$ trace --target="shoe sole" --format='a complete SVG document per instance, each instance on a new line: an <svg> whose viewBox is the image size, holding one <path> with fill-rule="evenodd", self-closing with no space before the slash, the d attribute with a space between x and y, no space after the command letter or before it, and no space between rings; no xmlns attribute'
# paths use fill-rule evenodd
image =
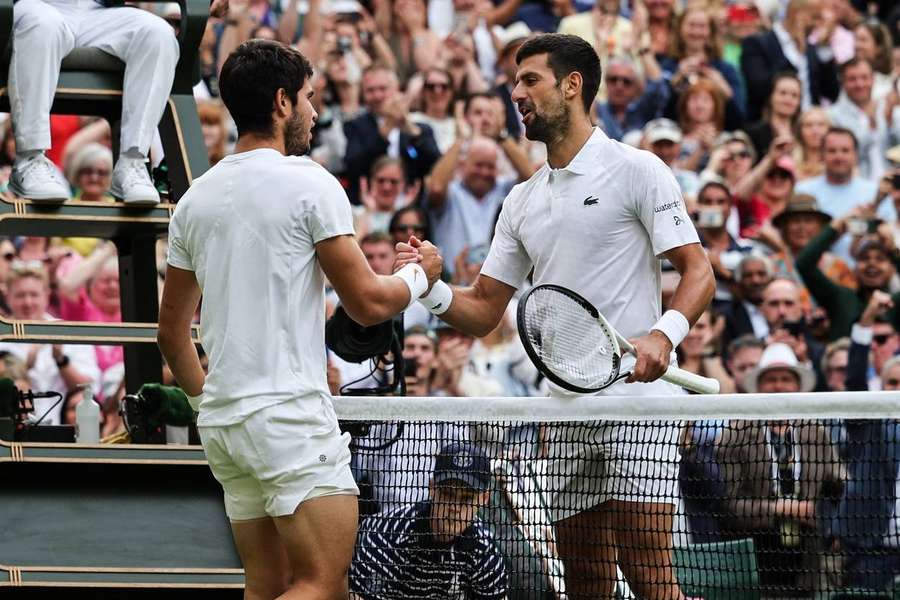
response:
<svg viewBox="0 0 900 600"><path fill-rule="evenodd" d="M56 195L51 195L27 194L22 190L13 184L10 184L8 190L14 195L21 198L35 202L42 203L62 204L63 203L70 199L70 197L60 197Z"/></svg>
<svg viewBox="0 0 900 600"><path fill-rule="evenodd" d="M110 193L116 200L126 205L138 207L150 207L161 203L161 199L144 198L130 199L123 197L124 196L111 190Z"/></svg>

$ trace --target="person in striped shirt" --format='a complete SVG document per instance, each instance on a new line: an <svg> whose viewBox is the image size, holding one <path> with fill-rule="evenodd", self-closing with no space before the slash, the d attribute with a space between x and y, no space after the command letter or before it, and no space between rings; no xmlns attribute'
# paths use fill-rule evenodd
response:
<svg viewBox="0 0 900 600"><path fill-rule="evenodd" d="M350 571L351 600L504 600L507 595L507 574L503 559L489 528L477 515L478 509L487 501L491 480L490 461L482 451L468 441L445 445L436 458L428 499L367 517L361 525L355 556Z"/></svg>

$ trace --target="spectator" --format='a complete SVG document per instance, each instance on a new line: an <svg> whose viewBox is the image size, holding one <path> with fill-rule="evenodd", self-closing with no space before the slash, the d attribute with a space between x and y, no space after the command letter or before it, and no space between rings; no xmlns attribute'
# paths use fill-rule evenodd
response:
<svg viewBox="0 0 900 600"><path fill-rule="evenodd" d="M374 10L374 16L382 34L387 41L396 59L397 79L401 82L406 82L417 72L422 72L431 66L439 51L441 41L438 35L427 27L426 16L426 6L424 0L398 0L397 2L376 4Z"/></svg>
<svg viewBox="0 0 900 600"><path fill-rule="evenodd" d="M768 334L768 324L760 308L763 300L763 292L773 278L773 268L770 261L765 257L752 254L743 258L734 271L734 277L736 284L736 298L727 306L721 310L725 320L722 338L723 345L728 348L734 339L749 333L760 339L764 339Z"/></svg>
<svg viewBox="0 0 900 600"><path fill-rule="evenodd" d="M660 62L665 79L670 83L672 92L668 116L672 116L680 100L680 96L701 80L708 80L724 102L721 127L730 130L738 128L743 123L746 104L744 87L736 68L722 60L722 42L716 22L709 11L698 5L687 8L676 20L677 35L673 40L670 56Z"/></svg>
<svg viewBox="0 0 900 600"><path fill-rule="evenodd" d="M351 599L372 600L393 598L458 597L500 600L507 597L507 576L503 561L489 528L478 516L478 511L487 501L491 484L491 466L487 456L472 443L452 443L442 448L434 463L434 472L429 485L429 497L415 504L394 509L380 515L372 515L361 524L355 559L352 563L350 573Z"/></svg>
<svg viewBox="0 0 900 600"><path fill-rule="evenodd" d="M395 256L394 246L390 237L385 232L372 232L363 237L360 241L360 247L371 269L378 275L390 275L393 271L393 264Z"/></svg>
<svg viewBox="0 0 900 600"><path fill-rule="evenodd" d="M394 72L381 65L375 64L363 73L362 80L363 100L367 111L345 123L344 130L347 141L347 151L344 159L346 174L351 183L350 195L352 201L359 201L358 179L370 171L372 164L381 156L385 155L402 159L408 182L411 183L426 176L440 156L431 128L423 124L417 124L410 117L407 97L399 90L399 82ZM401 0L400 4L418 0Z"/></svg>
<svg viewBox="0 0 900 600"><path fill-rule="evenodd" d="M524 23L516 22L506 28L501 37L501 42L497 65L499 72L497 85L493 88L493 92L501 98L504 108L506 117L505 126L509 134L518 140L522 138L524 131L521 121L522 117L516 105L510 97L516 81L516 72L518 68L515 59L516 52L532 33L530 28Z"/></svg>
<svg viewBox="0 0 900 600"><path fill-rule="evenodd" d="M423 74L422 112L412 113L411 118L418 122L425 123L431 127L435 137L437 145L441 153L446 153L452 145L456 138L457 123L453 112L454 106L454 92L451 74L443 68L431 67Z"/></svg>
<svg viewBox="0 0 900 600"><path fill-rule="evenodd" d="M807 194L796 194L791 199L784 211L773 219L773 223L778 229L783 243L781 251L772 256L777 276L791 279L800 287L803 306L808 312L812 307L810 295L795 265L796 256L820 233L822 229L831 219L827 214L819 210L816 198ZM845 262L828 251L822 255L818 267L832 282L853 289L857 288L854 273Z"/></svg>
<svg viewBox="0 0 900 600"><path fill-rule="evenodd" d="M851 324L857 321L874 290L887 291L889 283L895 272L893 253L877 235L863 238L856 248L855 276L858 284L856 290L835 283L826 277L818 267L822 254L846 231L851 218L857 218L864 213L865 207L858 207L847 215L834 220L821 231L796 258L797 269L815 301L826 310L831 322L829 338L833 340L850 334ZM900 298L900 291L894 295L895 304ZM897 316L896 311L891 317L896 322Z"/></svg>
<svg viewBox="0 0 900 600"><path fill-rule="evenodd" d="M81 147L70 156L65 169L67 178L76 192L74 198L76 200L91 202L110 202L114 200L109 194L111 173L113 168L113 155L107 147L97 143L89 143Z"/></svg>
<svg viewBox="0 0 900 600"><path fill-rule="evenodd" d="M879 180L886 167L885 153L888 149L900 141L900 96L895 90L880 100L873 98L874 72L872 66L865 60L854 58L841 66L842 92L836 103L828 109L832 124L852 131L857 141L857 152L859 171L861 176L873 181Z"/></svg>
<svg viewBox="0 0 900 600"><path fill-rule="evenodd" d="M499 139L499 143L490 139L478 137L472 139L462 160L462 140L457 140L448 152L438 161L427 183L427 197L434 227L434 241L444 255L455 260L463 252L476 252L480 247L489 245L492 236L494 223L502 202L514 184L531 176L532 169L528 159L514 140L507 136ZM517 170L519 176L514 180L497 178L498 153L501 148ZM456 268L445 264L445 268Z"/></svg>
<svg viewBox="0 0 900 600"><path fill-rule="evenodd" d="M468 32L455 32L445 37L440 48L438 56L432 66L439 66L450 73L453 93L461 98L474 93L486 92L489 86L482 72L478 61L476 43L472 34Z"/></svg>
<svg viewBox="0 0 900 600"><path fill-rule="evenodd" d="M416 206L407 206L396 211L392 217L389 224L389 232L393 237L394 243L404 242L408 242L409 238L413 235L420 239L431 239L431 234L426 212L422 209Z"/></svg>
<svg viewBox="0 0 900 600"><path fill-rule="evenodd" d="M646 51L641 53L646 80L641 77L633 61L625 56L616 56L610 59L605 72L605 79L607 94L606 101L597 105L597 112L605 131L610 138L621 141L623 136L630 131L642 129L650 120L659 116L668 99L668 89L661 77L660 69L652 53Z"/></svg>
<svg viewBox="0 0 900 600"><path fill-rule="evenodd" d="M763 25L764 20L755 2L751 0L740 0L727 6L726 15L726 22L724 33L723 59L737 69L740 70L742 47L743 40L758 33Z"/></svg>
<svg viewBox="0 0 900 600"><path fill-rule="evenodd" d="M10 342L0 342L0 351L6 351L23 360L26 365L31 388L40 391L54 391L65 397L69 391L79 385L90 384L98 391L100 376L93 348L83 345L26 344ZM13 319L35 321L53 320L47 311L50 297L49 278L43 263L13 262L7 281L7 299ZM35 399L35 418L43 418L42 423L52 425L61 424L61 408L51 399Z"/></svg>
<svg viewBox="0 0 900 600"><path fill-rule="evenodd" d="M699 178L695 172L678 166L678 158L681 153L683 137L681 130L677 123L669 119L661 118L649 121L643 130L643 142L649 150L659 157L665 164L671 168L683 194L687 197L693 198L699 190L700 184Z"/></svg>
<svg viewBox="0 0 900 600"><path fill-rule="evenodd" d="M700 79L681 93L678 102L678 116L679 126L684 134L679 161L680 168L697 172L706 167L716 139L723 130L724 122L724 98L718 88L707 79Z"/></svg>
<svg viewBox="0 0 900 600"><path fill-rule="evenodd" d="M62 59L76 47L95 47L121 59L126 65L123 100L120 153L112 178L112 194L128 203L143 204L159 202L159 196L145 164L153 136L169 95L179 54L178 44L172 28L160 17L133 7L106 8L97 3L75 3L56 0L48 2L21 2L15 4L13 53L9 85L13 125L16 131L17 156L9 185L15 195L38 201L60 202L70 198L70 191L44 153L51 146L49 114Z"/></svg>
<svg viewBox="0 0 900 600"><path fill-rule="evenodd" d="M824 374L828 391L846 391L846 382L848 371L848 364L850 341L848 338L841 338L826 346L822 357L821 372Z"/></svg>
<svg viewBox="0 0 900 600"><path fill-rule="evenodd" d="M424 397L433 395L431 385L435 374L438 338L433 331L422 325L418 325L407 328L404 337L403 357L406 364L406 381L407 395Z"/></svg>
<svg viewBox="0 0 900 600"><path fill-rule="evenodd" d="M637 26L640 31L649 31L651 48L652 52L659 58L667 55L678 34L676 26L677 14L674 0L643 0L646 10L646 18L635 10L635 15L639 20L646 19L646 27L642 23Z"/></svg>
<svg viewBox="0 0 900 600"><path fill-rule="evenodd" d="M797 141L794 157L797 165L797 179L800 181L822 175L825 169L822 153L823 140L831 124L827 111L823 108L813 107L803 112L799 117Z"/></svg>
<svg viewBox="0 0 900 600"><path fill-rule="evenodd" d="M737 184L734 189L740 217L740 232L743 237L760 241L772 248L778 248L777 232L772 228L772 219L784 210L793 193L796 174L794 162L790 157L794 143L790 137L779 137L772 142L767 153Z"/></svg>
<svg viewBox="0 0 900 600"><path fill-rule="evenodd" d="M726 183L717 177L704 183L697 196L697 210L695 221L701 243L706 250L716 278L716 291L713 302L714 306L723 306L732 300L730 286L733 281L733 272L740 260L754 249L750 243L740 238L736 239L727 231L726 226L731 213L732 199Z"/></svg>
<svg viewBox="0 0 900 600"><path fill-rule="evenodd" d="M823 175L802 182L796 187L796 192L810 194L818 199L821 209L833 218L845 215L855 206L872 201L876 198L877 184L856 174L856 169L858 165L859 147L855 134L848 129L831 126L823 140L823 155L825 170ZM834 252L848 263L852 263L849 240L843 240L835 247Z"/></svg>
<svg viewBox="0 0 900 600"><path fill-rule="evenodd" d="M886 97L892 90L893 80L891 51L892 41L890 32L885 25L876 21L862 21L854 27L853 32L855 39L855 52L856 58L867 62L873 67L874 75L874 81L872 93L872 99L877 102Z"/></svg>
<svg viewBox="0 0 900 600"><path fill-rule="evenodd" d="M207 149L210 166L215 166L226 154L226 144L228 140L228 129L226 123L226 111L221 103L213 101L202 101L197 103L197 108L202 130L203 140Z"/></svg>
<svg viewBox="0 0 900 600"><path fill-rule="evenodd" d="M747 374L758 366L766 345L764 341L752 334L744 334L731 341L726 350L726 367L733 381L736 393L748 393L744 383Z"/></svg>
<svg viewBox="0 0 900 600"><path fill-rule="evenodd" d="M756 162L757 155L748 136L743 131L725 132L717 138L709 163L701 174L703 178L719 177L723 178L732 194L741 180L749 173L752 167ZM737 211L733 211L728 224L729 231L734 235L738 234L740 226L740 219Z"/></svg>
<svg viewBox="0 0 900 600"><path fill-rule="evenodd" d="M761 112L771 94L775 74L790 70L795 71L803 84L802 105L804 111L814 104L819 106L825 99L834 101L839 93L836 65L830 48L816 47L808 42L820 4L818 0L789 0L783 23L776 20L771 30L746 38L742 45L741 69L747 88L747 120L752 123L761 117Z"/></svg>
<svg viewBox="0 0 900 600"><path fill-rule="evenodd" d="M756 153L761 156L770 149L771 144L776 137L787 138L793 138L796 130L798 119L801 113L802 83L795 73L791 72L777 74L772 84L772 92L763 111L762 120L749 125L745 128L752 141Z"/></svg>
<svg viewBox="0 0 900 600"><path fill-rule="evenodd" d="M357 234L363 236L370 233L387 231L391 217L394 211L415 202L418 196L420 185L418 181L407 187L402 163L399 159L383 156L374 162L369 178L360 178L360 196L361 206L355 210L357 221Z"/></svg>
<svg viewBox="0 0 900 600"><path fill-rule="evenodd" d="M696 374L715 379L720 382L720 394L734 393L734 383L726 370L721 357L721 352L718 347L718 332L721 328L722 324L711 305L697 320L677 350L679 367Z"/></svg>
<svg viewBox="0 0 900 600"><path fill-rule="evenodd" d="M768 344L783 343L790 347L795 358L801 363L815 370L819 368L824 351L824 347L814 339L807 325L801 301L799 286L791 280L775 278L764 290L761 310L768 326L768 333L765 338ZM818 372L820 388L824 388L824 380Z"/></svg>
<svg viewBox="0 0 900 600"><path fill-rule="evenodd" d="M738 537L754 537L761 580L763 586L789 586L793 592L810 593L821 588L819 574L825 572L823 552L824 538L818 526L820 515L827 512L828 502L838 494L845 477L836 452L823 426L811 422L789 421L732 421L722 434L715 450L725 479L728 533ZM751 393L795 393L812 391L816 383L812 370L799 364L790 347L779 342L767 346L756 369L747 374L744 385Z"/></svg>

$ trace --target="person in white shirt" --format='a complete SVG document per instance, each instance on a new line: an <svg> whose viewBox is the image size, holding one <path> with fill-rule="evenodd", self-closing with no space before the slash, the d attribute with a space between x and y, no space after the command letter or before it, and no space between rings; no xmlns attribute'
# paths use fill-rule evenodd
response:
<svg viewBox="0 0 900 600"><path fill-rule="evenodd" d="M88 345L30 344L1 342L0 351L6 351L25 361L29 381L32 389L39 392L54 391L66 397L69 391L86 384L91 384L97 394L100 390L100 372L93 347ZM7 299L13 319L39 321L53 319L48 313L50 290L48 273L42 263L35 261L14 261L7 277ZM44 425L57 425L61 423L61 404L54 405L58 400L51 398L41 398L34 401L34 418Z"/></svg>
<svg viewBox="0 0 900 600"><path fill-rule="evenodd" d="M440 283L421 301L453 327L481 337L497 326L510 300L533 270L533 284L553 283L569 287L593 303L637 349L637 358L624 359L623 371L632 371L630 378L603 391L608 395L679 394L679 388L658 380L668 366L672 351L713 298L714 277L671 171L653 154L613 141L591 124L590 111L600 83L600 60L592 47L579 37L560 34L541 34L524 43L517 54L518 71L512 97L522 114L527 139L545 142L549 161L529 179L515 187L504 202L487 259L472 287L452 288ZM638 598L682 600L671 561L672 529L677 473L676 445L677 427L636 427L601 421L579 427L553 428L551 440L548 488L557 492L549 508L556 523L556 544L564 564L567 595L573 600L612 597L618 564ZM666 257L682 275L668 312L662 316L660 258ZM396 267L415 260L419 239L411 238L408 244L399 244ZM552 395L560 399L566 392L551 386Z"/></svg>
<svg viewBox="0 0 900 600"><path fill-rule="evenodd" d="M422 267L380 277L371 270L354 238L350 204L337 179L305 155L317 115L310 102L312 67L298 50L277 42L254 39L241 45L226 60L219 79L221 95L240 132L234 153L195 180L178 205L170 221L168 266L159 319L158 343L175 378L199 413L198 428L211 470L224 488L226 509L246 575L245 598L334 598L347 596L347 576L357 530L357 488L350 471L349 435L341 435L327 386L324 331L326 275L351 319L367 327L384 321L406 308L439 277L442 262L434 246L426 247ZM203 346L209 357L209 374L204 376L189 330L202 293Z"/></svg>

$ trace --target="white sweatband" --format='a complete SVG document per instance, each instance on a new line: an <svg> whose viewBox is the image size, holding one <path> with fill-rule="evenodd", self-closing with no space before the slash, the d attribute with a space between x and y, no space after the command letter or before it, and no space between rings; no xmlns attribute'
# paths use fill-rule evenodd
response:
<svg viewBox="0 0 900 600"><path fill-rule="evenodd" d="M427 276L424 270L420 265L412 263L408 263L392 275L403 281L408 287L410 294L410 300L407 309L423 294L428 290L428 283Z"/></svg>
<svg viewBox="0 0 900 600"><path fill-rule="evenodd" d="M442 314L448 310L451 304L453 297L452 289L447 284L439 279L433 286L428 295L418 299L433 315L438 315Z"/></svg>
<svg viewBox="0 0 900 600"><path fill-rule="evenodd" d="M200 405L204 398L202 391L200 395L194 396L187 395L187 399L194 412L198 413L200 409Z"/></svg>
<svg viewBox="0 0 900 600"><path fill-rule="evenodd" d="M677 347L687 335L690 329L690 324L684 315L676 310L670 309L664 313L658 321L651 328L651 330L659 330L669 339L672 344L673 349Z"/></svg>

